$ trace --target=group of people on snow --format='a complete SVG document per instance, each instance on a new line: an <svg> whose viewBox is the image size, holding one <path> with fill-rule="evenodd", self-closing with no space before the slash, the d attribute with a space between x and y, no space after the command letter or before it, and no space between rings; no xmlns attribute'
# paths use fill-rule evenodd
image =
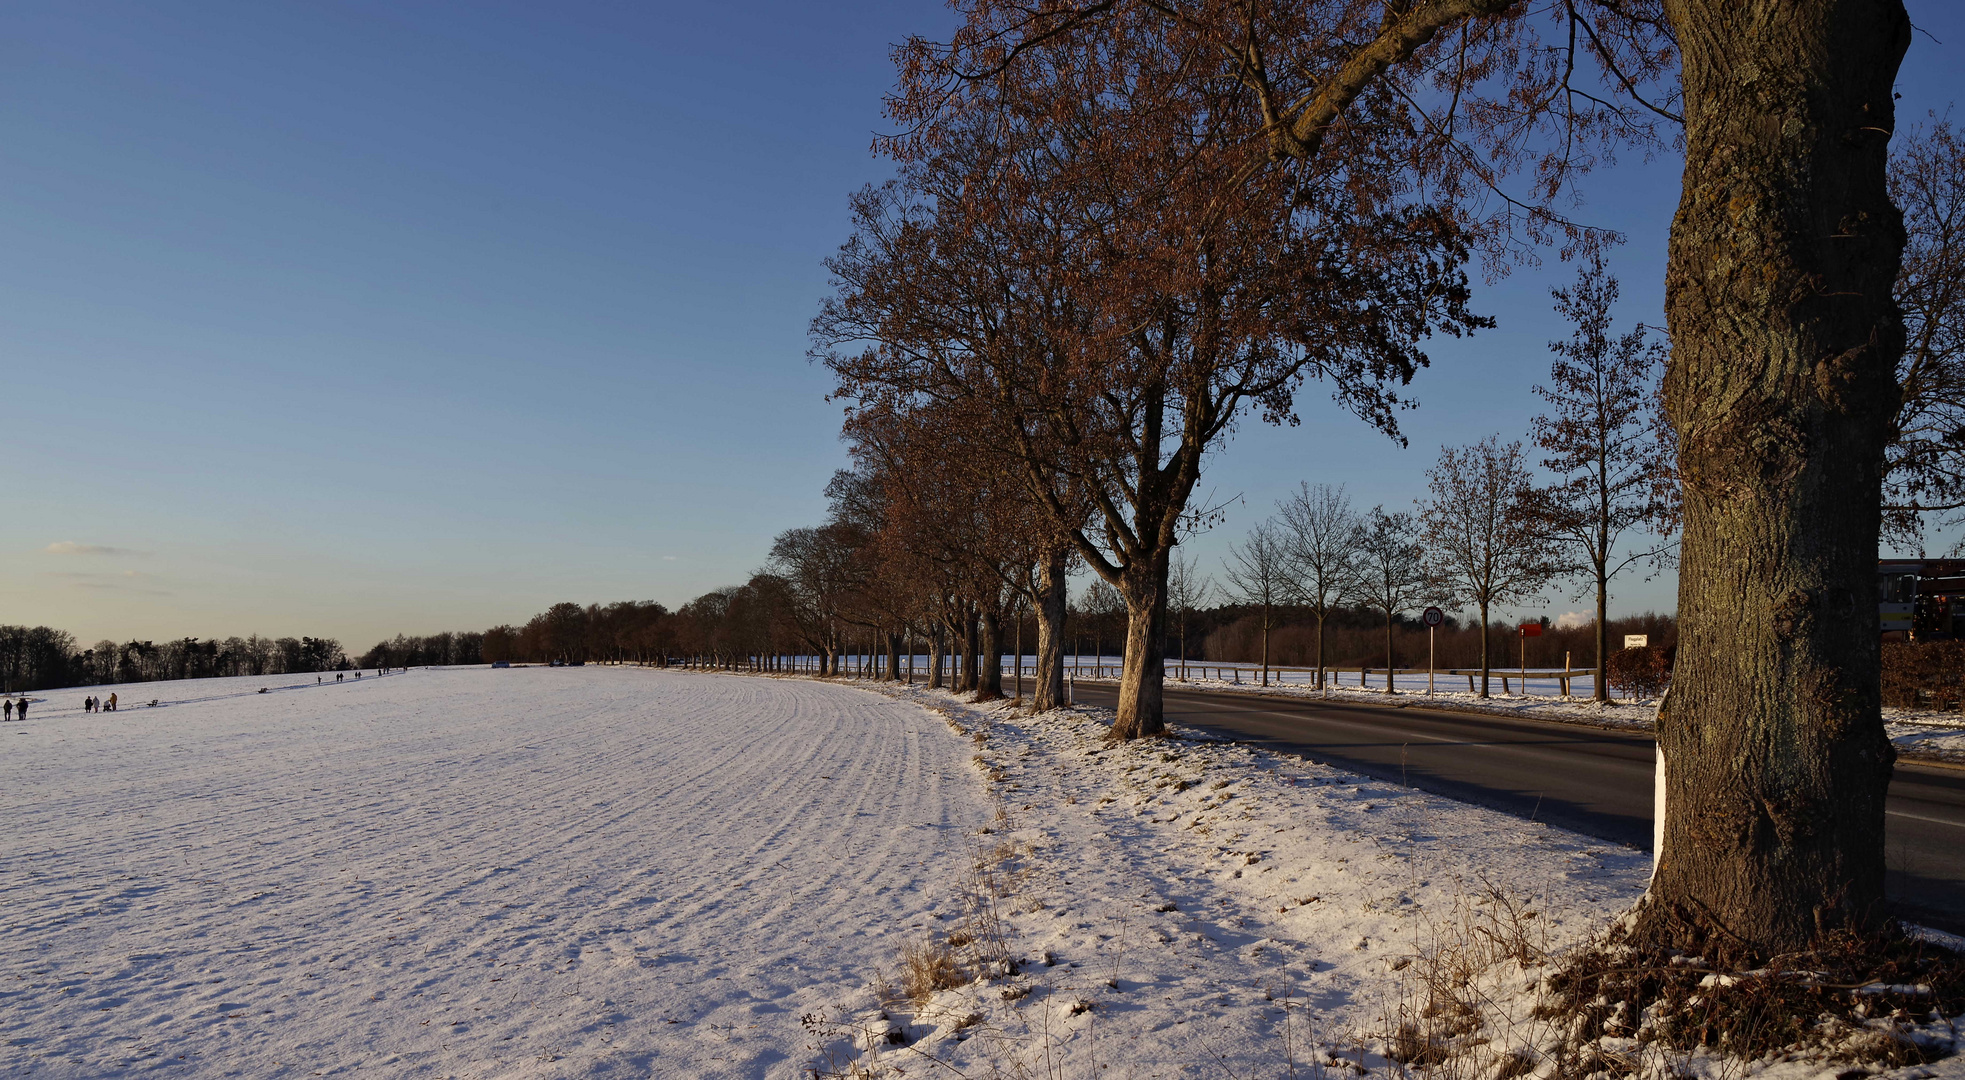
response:
<svg viewBox="0 0 1965 1080"><path fill-rule="evenodd" d="M0 717L7 721L25 721L28 717L30 699L24 695L18 699L8 698L0 706ZM92 696L85 698L84 705L85 712L92 713L116 711L118 698L117 694L113 693L106 698Z"/></svg>
<svg viewBox="0 0 1965 1080"><path fill-rule="evenodd" d="M0 715L7 721L26 720L30 701L25 695L17 699L7 698L0 707ZM86 713L117 711L118 694L112 693L105 698L93 696L85 698L84 707ZM344 678L346 673L336 672L336 681L340 683ZM355 677L359 680L361 673L357 670ZM321 677L317 675L317 683L321 682Z"/></svg>

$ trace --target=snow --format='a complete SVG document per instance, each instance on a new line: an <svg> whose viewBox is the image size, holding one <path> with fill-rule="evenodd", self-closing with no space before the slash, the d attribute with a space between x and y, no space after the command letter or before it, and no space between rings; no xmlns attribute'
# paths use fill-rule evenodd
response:
<svg viewBox="0 0 1965 1080"><path fill-rule="evenodd" d="M388 1076L794 1076L806 1056L799 1016L854 992L959 879L970 839L987 811L965 744L916 708L834 685L590 667L417 672L320 686L286 679L225 679L118 688L124 703L161 697L163 706L84 716L80 690L48 693L27 722L0 729L0 927L0 1074L57 1077L133 1074L276 1076L367 1070Z"/></svg>
<svg viewBox="0 0 1965 1080"><path fill-rule="evenodd" d="M874 1044L849 1063L877 1075L934 1075L930 1060L963 1075L1332 1075L1357 1066L1404 1076L1386 1057L1396 1023L1424 1011L1427 991L1414 974L1446 949L1497 960L1495 943L1513 941L1524 954L1543 958L1604 929L1643 893L1650 860L1640 852L1178 727L1168 739L1115 745L1104 742L1110 711L1080 707L1029 717L1007 706L967 706L948 693L889 685L882 692L923 703L981 742L978 764L993 781L1004 813L999 840L1014 846L999 875L1010 885L993 906L1020 972L942 991L918 1006L866 997L833 1014L848 1031L891 1016L905 1044ZM1474 981L1513 1040L1547 1036L1561 1028L1528 1019L1540 970L1502 958L1479 971ZM1694 1056L1669 1063L1683 1075L1712 1078L1757 1074L1779 1080L1837 1076L1843 1069L1800 1058L1743 1070L1739 1062ZM1965 1077L1965 1061L1898 1070L1901 1077ZM1958 1020L1929 1024L1919 1035L1944 1040Z"/></svg>
<svg viewBox="0 0 1965 1080"><path fill-rule="evenodd" d="M301 1076L366 1070L388 1076L789 1078L856 1068L891 1075L1157 1076L1331 1074L1346 1061L1382 1071L1390 1020L1412 1004L1414 956L1486 925L1542 951L1594 934L1641 893L1649 865L1643 853L1185 729L1164 740L1106 744L1107 711L1081 707L1033 717L916 687L589 666L585 668L419 671L339 684L243 679L118 688L125 702L159 698L160 707L85 716L81 690L48 692L30 721L1 728L0 947L0 1073L36 1076ZM915 1002L896 999L900 950L982 927L1011 962ZM1965 1078L1950 1062L1917 1073Z"/></svg>
<svg viewBox="0 0 1965 1080"><path fill-rule="evenodd" d="M1374 1036L1404 991L1398 972L1443 923L1497 902L1523 905L1533 939L1549 948L1597 929L1641 894L1649 865L1645 854L1266 751L1195 737L1109 746L1101 710L1081 708L1032 717L978 711L941 692L889 690L945 711L967 730L984 732L983 764L1001 772L1000 792L1010 818L1001 834L1021 851L1023 879L1005 903L1020 957L1054 956L1056 964L1029 963L1015 979L942 993L907 1030L911 1043L867 1054L897 1065L931 1054L965 1073L1057 1070L1067 1075L1172 1076L1203 1064L1236 1076L1321 1064L1333 1055L1383 1067ZM1000 989L1025 983L1032 992L1006 1003Z"/></svg>

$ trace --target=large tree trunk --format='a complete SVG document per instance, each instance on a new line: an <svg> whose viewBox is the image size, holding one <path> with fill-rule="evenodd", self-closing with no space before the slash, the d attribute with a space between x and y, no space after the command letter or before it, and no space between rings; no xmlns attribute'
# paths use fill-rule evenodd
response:
<svg viewBox="0 0 1965 1080"><path fill-rule="evenodd" d="M903 677L900 659L901 641L901 633L891 632L886 635L886 676L888 681L900 681Z"/></svg>
<svg viewBox="0 0 1965 1080"><path fill-rule="evenodd" d="M979 661L976 668L976 701L996 700L1002 698L1002 622L1000 613L987 609L981 614L979 639L980 645Z"/></svg>
<svg viewBox="0 0 1965 1080"><path fill-rule="evenodd" d="M1163 733L1164 656L1162 649L1166 612L1167 553L1163 551L1152 564L1136 568L1138 572L1126 575L1118 586L1127 603L1128 625L1118 698L1118 712L1111 732L1114 738L1129 739Z"/></svg>
<svg viewBox="0 0 1965 1080"><path fill-rule="evenodd" d="M1041 564L1038 601L1035 607L1038 631L1036 684L1033 690L1033 709L1041 713L1064 705L1063 641L1067 607L1066 552L1061 549L1047 555Z"/></svg>
<svg viewBox="0 0 1965 1080"><path fill-rule="evenodd" d="M977 612L973 607L965 608L962 625L961 650L961 667L956 688L957 692L975 692L978 688L979 659L980 649Z"/></svg>
<svg viewBox="0 0 1965 1080"><path fill-rule="evenodd" d="M1666 294L1673 349L1666 382L1668 412L1680 436L1685 497L1676 682L1657 734L1666 765L1665 839L1639 927L1665 943L1729 954L1798 951L1825 929L1874 926L1883 913L1884 796L1894 755L1880 723L1878 621L1874 590L1883 451L1898 397L1893 374L1904 336L1891 293L1905 233L1885 190L1886 145L1894 120L1891 88L1912 27L1897 0L1667 0L1683 52L1687 153L1682 200L1673 227Z"/></svg>
<svg viewBox="0 0 1965 1080"><path fill-rule="evenodd" d="M945 629L937 624L930 632L928 645L929 651L928 662L929 666L928 685L929 689L941 689L945 684L944 674L945 658Z"/></svg>

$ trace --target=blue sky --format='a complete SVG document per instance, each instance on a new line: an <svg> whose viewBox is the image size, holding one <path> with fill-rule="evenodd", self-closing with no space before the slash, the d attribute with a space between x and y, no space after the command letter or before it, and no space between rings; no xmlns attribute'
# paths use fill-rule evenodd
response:
<svg viewBox="0 0 1965 1080"><path fill-rule="evenodd" d="M845 237L847 193L886 172L870 152L894 41L948 25L936 2L838 4L12 4L0 19L0 368L0 622L60 625L83 638L327 633L359 648L382 636L516 621L559 600L655 599L672 604L749 574L779 530L818 519L825 478L845 461L825 376L805 362L805 327L827 284L821 261ZM1305 390L1302 428L1270 429L1251 419L1210 465L1203 489L1240 497L1227 522L1192 545L1209 562L1300 479L1347 483L1362 504L1410 502L1441 444L1526 433L1556 322L1546 292L1573 271L1552 261L1480 290L1498 330L1437 347L1401 451ZM1586 217L1631 234L1614 265L1625 284L1625 318L1661 322L1664 237L1676 196L1676 162L1627 163L1592 183ZM1922 27L1901 83L1907 117L1951 102L1965 14L1930 0L1910 6ZM1671 607L1670 581L1621 589L1617 608Z"/></svg>

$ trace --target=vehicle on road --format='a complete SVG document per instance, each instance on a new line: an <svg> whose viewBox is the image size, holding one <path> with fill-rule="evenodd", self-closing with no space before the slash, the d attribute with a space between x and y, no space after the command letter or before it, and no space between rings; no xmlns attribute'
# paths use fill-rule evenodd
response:
<svg viewBox="0 0 1965 1080"><path fill-rule="evenodd" d="M1929 560L1880 560L1878 574L1878 600L1882 639L1886 641L1923 641L1954 640L1965 636L1965 559L1937 559Z"/></svg>

